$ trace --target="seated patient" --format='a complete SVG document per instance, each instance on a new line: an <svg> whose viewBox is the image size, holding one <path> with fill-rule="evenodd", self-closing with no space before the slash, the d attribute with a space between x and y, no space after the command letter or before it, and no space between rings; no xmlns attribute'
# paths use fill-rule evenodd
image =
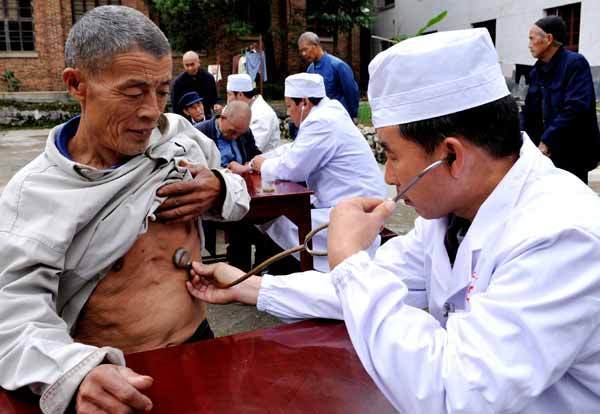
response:
<svg viewBox="0 0 600 414"><path fill-rule="evenodd" d="M219 168L220 158L216 145L176 114L163 114L171 80L171 48L165 36L155 24L133 8L105 5L91 10L73 26L66 42L63 79L71 95L81 103L81 115L51 130L44 152L14 176L0 198L0 387L11 390L26 386L41 395L40 406L44 413L63 413L74 398L77 412L125 412L150 409L153 403L141 392L152 384L152 379L125 368L123 354L168 346L213 336L205 319L205 304L189 295L186 288L187 271L174 267L172 260L174 250L184 246L195 260L200 258L201 245L199 216L220 220L238 220L248 211L249 197L241 177Z"/></svg>

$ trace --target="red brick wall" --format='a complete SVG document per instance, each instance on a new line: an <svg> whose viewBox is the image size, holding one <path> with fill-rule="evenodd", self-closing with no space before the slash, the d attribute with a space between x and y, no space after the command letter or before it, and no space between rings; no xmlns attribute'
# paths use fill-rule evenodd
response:
<svg viewBox="0 0 600 414"><path fill-rule="evenodd" d="M72 24L71 0L50 1L40 0L34 0L33 5L34 11L33 15L35 32L35 52L17 53L0 53L0 73L7 69L13 71L17 79L21 80L21 91L53 91L65 89L62 80L62 72L64 68L64 44ZM135 8L148 15L148 7L144 0L122 0L122 4ZM5 89L6 85L0 81L0 89Z"/></svg>

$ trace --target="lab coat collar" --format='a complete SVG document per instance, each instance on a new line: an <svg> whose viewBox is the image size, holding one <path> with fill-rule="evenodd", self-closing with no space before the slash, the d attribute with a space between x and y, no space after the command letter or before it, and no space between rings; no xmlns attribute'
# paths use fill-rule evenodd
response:
<svg viewBox="0 0 600 414"><path fill-rule="evenodd" d="M536 161L541 155L529 138L526 133L522 132L522 138L523 142L518 159L492 192L482 204L476 214L468 233L463 242L468 239L470 250L477 250L481 249L483 242L488 238L489 234L493 233L500 227L504 225L506 218L510 213L517 202L528 177L535 164Z"/></svg>
<svg viewBox="0 0 600 414"><path fill-rule="evenodd" d="M494 242L505 224L508 216L517 202L528 177L536 162L542 156L526 134L522 132L523 142L519 157L516 162L480 207L467 233L459 247L454 265L452 269L450 278L444 277L436 282L446 291L446 301L451 302L459 309L464 305L464 296L463 291L469 285L471 277L475 271L480 251L486 242ZM439 227L437 231L441 233L437 239L442 240L438 249L444 249L443 238L447 225L447 218L439 219ZM443 266L449 265L446 253ZM448 272L440 272L439 275L448 275ZM438 258L442 252L438 252Z"/></svg>

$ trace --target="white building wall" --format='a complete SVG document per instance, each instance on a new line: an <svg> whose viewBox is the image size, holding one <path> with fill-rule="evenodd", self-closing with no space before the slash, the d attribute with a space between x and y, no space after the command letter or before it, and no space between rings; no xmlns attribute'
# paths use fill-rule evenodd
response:
<svg viewBox="0 0 600 414"><path fill-rule="evenodd" d="M528 30L535 21L544 16L544 9L575 3L578 1L566 0L396 0L395 7L380 12L373 27L373 34L388 38L401 34L413 34L430 19L445 9L449 12L446 18L433 29L446 30L470 28L472 23L496 19L496 46L506 75L510 76L514 64L524 64L531 65L535 62L528 51ZM600 66L600 0L580 0L581 11L579 50L588 60L592 66Z"/></svg>

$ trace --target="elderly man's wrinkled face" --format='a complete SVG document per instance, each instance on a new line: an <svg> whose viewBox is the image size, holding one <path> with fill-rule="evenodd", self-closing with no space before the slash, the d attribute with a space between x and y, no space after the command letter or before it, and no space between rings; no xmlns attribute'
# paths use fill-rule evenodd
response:
<svg viewBox="0 0 600 414"><path fill-rule="evenodd" d="M544 54L548 49L552 43L552 41L549 35L545 33L542 29L535 25L533 25L529 31L529 48L531 53L534 58L539 59L543 58Z"/></svg>
<svg viewBox="0 0 600 414"><path fill-rule="evenodd" d="M233 117L231 119L225 115L222 115L220 119L221 119L220 127L223 137L228 140L232 141L238 138L247 131L249 127L250 119L242 116Z"/></svg>
<svg viewBox="0 0 600 414"><path fill-rule="evenodd" d="M200 61L198 57L196 56L185 56L183 59L183 65L186 72L190 75L195 76L197 73L200 67Z"/></svg>
<svg viewBox="0 0 600 414"><path fill-rule="evenodd" d="M198 102L194 104L187 107L183 109L183 111L186 115L191 117L195 122L199 122L205 119L203 104L201 103L203 102Z"/></svg>
<svg viewBox="0 0 600 414"><path fill-rule="evenodd" d="M300 54L302 58L311 63L318 59L320 50L319 46L308 42L300 42L298 45Z"/></svg>
<svg viewBox="0 0 600 414"><path fill-rule="evenodd" d="M132 156L142 153L147 147L152 130L157 126L157 122L167 103L171 78L171 55L157 59L148 53L135 51L116 55L108 68L97 74L86 79L86 91L82 101L82 125L85 121L86 131L98 145L97 151L112 151L121 156Z"/></svg>

